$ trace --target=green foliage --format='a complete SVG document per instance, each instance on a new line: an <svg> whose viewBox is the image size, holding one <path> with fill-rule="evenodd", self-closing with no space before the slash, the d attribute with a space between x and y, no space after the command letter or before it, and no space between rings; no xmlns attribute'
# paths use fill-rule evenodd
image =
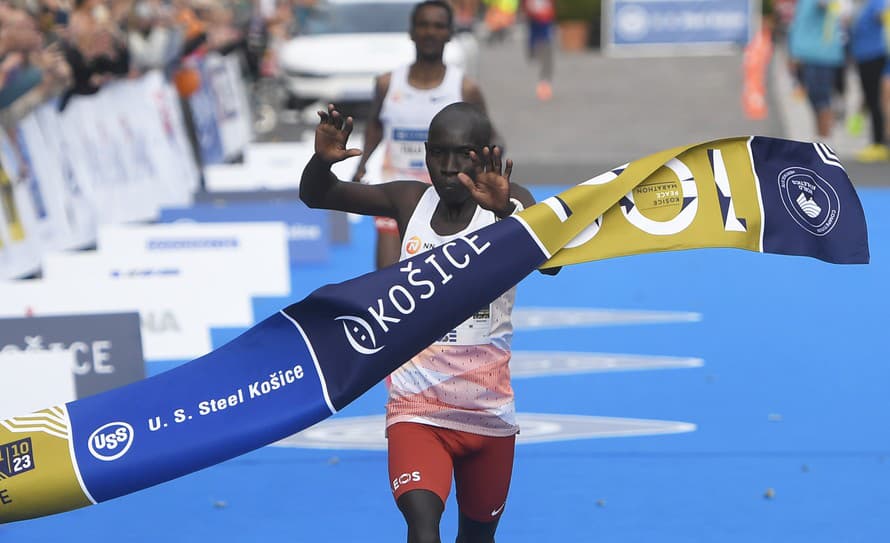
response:
<svg viewBox="0 0 890 543"><path fill-rule="evenodd" d="M556 0L556 16L558 21L582 21L589 22L595 19L599 21L601 6L601 0Z"/></svg>

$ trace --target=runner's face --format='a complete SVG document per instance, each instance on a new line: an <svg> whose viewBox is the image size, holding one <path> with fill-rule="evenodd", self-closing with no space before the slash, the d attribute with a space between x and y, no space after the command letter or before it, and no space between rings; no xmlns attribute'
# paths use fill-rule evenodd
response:
<svg viewBox="0 0 890 543"><path fill-rule="evenodd" d="M431 127L426 145L426 162L432 183L440 197L447 204L460 204L471 196L458 178L458 173L465 173L475 179L475 169L470 154L471 150L479 154L482 146L473 136L472 127L455 127L453 122L450 126L441 127L437 126Z"/></svg>
<svg viewBox="0 0 890 543"><path fill-rule="evenodd" d="M451 38L451 31L446 10L438 6L425 6L416 13L410 33L412 39L415 43L418 57L428 59L441 59L443 54L445 45Z"/></svg>

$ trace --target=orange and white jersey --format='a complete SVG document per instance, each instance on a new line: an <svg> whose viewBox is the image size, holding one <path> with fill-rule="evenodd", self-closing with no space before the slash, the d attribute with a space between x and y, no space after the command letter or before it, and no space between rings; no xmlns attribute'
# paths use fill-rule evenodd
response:
<svg viewBox="0 0 890 543"><path fill-rule="evenodd" d="M511 316L515 298L515 286L456 327L442 338L393 372L386 381L389 393L387 405L387 426L400 422L415 422L491 436L509 436L518 432L515 416L514 396L510 380L510 346L513 330ZM493 213L478 207L472 219L465 229L452 235L438 235L430 225L430 219L440 199L434 188L430 187L421 198L407 226L401 252L403 259L467 234L496 221Z"/></svg>

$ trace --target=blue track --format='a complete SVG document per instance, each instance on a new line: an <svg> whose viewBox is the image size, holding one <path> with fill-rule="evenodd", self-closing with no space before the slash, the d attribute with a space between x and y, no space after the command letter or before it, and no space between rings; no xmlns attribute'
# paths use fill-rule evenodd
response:
<svg viewBox="0 0 890 543"><path fill-rule="evenodd" d="M696 432L661 436L579 440L519 446L510 497L497 540L509 543L579 541L587 542L882 542L890 539L890 304L890 190L862 189L860 193L869 227L872 262L869 266L837 266L806 258L761 255L735 250L706 250L638 256L568 267L556 278L535 275L520 285L517 307L578 307L699 312L702 322L527 331L516 334L515 350L580 351L700 357L705 361L701 368L539 377L514 381L519 411L686 421L698 425ZM85 509L0 527L0 542L191 542L403 542L404 526L388 489L385 453L267 447L209 469L151 489ZM372 261L372 231L367 219L354 227L351 244L334 248L330 264L293 270L293 298L255 301L258 320L325 284L367 272ZM337 416L383 414L384 391L378 386ZM454 541L456 504L450 500L443 521L443 541ZM216 346L242 330L215 330ZM151 375L169 368L169 363L148 363ZM539 199L561 189L545 186L534 191Z"/></svg>

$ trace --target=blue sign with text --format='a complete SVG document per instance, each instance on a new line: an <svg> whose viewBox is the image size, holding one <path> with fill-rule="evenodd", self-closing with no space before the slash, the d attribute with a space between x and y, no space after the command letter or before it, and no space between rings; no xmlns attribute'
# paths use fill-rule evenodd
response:
<svg viewBox="0 0 890 543"><path fill-rule="evenodd" d="M611 0L608 15L607 46L613 49L643 48L657 46L682 46L686 48L737 45L746 44L753 31L754 0Z"/></svg>

